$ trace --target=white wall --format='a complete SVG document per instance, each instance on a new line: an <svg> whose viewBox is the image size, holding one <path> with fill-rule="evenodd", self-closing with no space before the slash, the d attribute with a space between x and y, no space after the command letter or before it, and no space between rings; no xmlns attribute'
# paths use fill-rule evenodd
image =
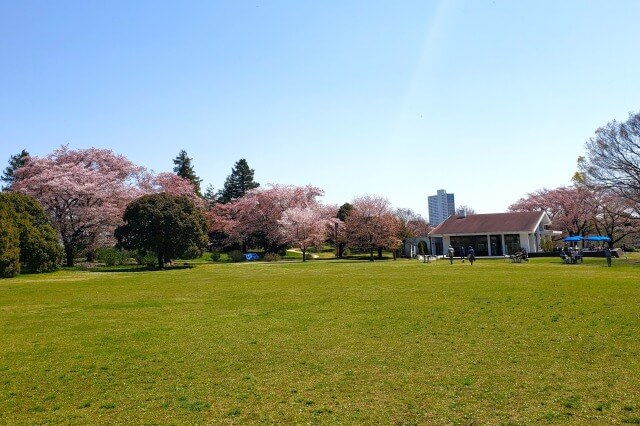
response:
<svg viewBox="0 0 640 426"><path fill-rule="evenodd" d="M449 236L443 236L443 252L446 256L447 253L447 250L450 244L451 244L451 240Z"/></svg>
<svg viewBox="0 0 640 426"><path fill-rule="evenodd" d="M525 233L521 233L519 234L520 240L520 244L521 248L523 248L528 252L535 252L537 251L537 247L535 247L535 240L533 234Z"/></svg>

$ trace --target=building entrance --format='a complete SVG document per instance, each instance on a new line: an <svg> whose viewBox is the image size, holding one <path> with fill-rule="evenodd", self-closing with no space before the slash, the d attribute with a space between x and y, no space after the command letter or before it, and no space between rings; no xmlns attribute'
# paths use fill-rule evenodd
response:
<svg viewBox="0 0 640 426"><path fill-rule="evenodd" d="M501 235L491 235L490 238L490 244L491 256L503 256L503 252L502 241Z"/></svg>

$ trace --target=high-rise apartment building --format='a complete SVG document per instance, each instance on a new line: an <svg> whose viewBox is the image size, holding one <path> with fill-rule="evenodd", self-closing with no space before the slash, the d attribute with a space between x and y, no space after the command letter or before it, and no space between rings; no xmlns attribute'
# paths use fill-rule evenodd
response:
<svg viewBox="0 0 640 426"><path fill-rule="evenodd" d="M449 194L443 189L437 190L437 194L428 197L429 222L430 222L432 226L436 226L455 213L455 206L454 195L453 193Z"/></svg>

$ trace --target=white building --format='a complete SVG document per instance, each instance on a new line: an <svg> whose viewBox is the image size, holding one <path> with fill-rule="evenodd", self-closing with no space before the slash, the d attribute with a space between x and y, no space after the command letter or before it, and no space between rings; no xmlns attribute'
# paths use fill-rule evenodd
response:
<svg viewBox="0 0 640 426"><path fill-rule="evenodd" d="M432 226L437 226L450 216L455 214L455 205L454 194L448 194L445 189L437 190L437 194L428 197L428 201L429 221Z"/></svg>
<svg viewBox="0 0 640 426"><path fill-rule="evenodd" d="M551 222L546 212L512 212L512 213L478 214L463 216L452 215L429 233L430 247L430 253L442 255L451 244L458 256L458 249L463 246L466 252L472 246L476 256L500 256L513 254L523 249L530 253L541 251L540 244L543 238L549 238L562 233L558 231L553 231L549 229Z"/></svg>

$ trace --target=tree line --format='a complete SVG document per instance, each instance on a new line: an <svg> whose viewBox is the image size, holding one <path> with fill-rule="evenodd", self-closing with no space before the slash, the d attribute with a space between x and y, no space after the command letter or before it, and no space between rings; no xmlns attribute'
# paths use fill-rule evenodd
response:
<svg viewBox="0 0 640 426"><path fill-rule="evenodd" d="M402 238L429 230L425 220L409 211L402 215L393 212L389 202L381 197L360 197L340 207L325 205L319 201L324 191L310 185L302 187L283 185L260 186L254 179L254 172L244 158L236 162L220 190L216 192L209 185L203 195L200 190L201 180L194 171L191 159L183 149L174 160L173 173L154 173L109 150L94 148L76 150L63 146L44 157L30 156L26 150L12 157L2 176L4 182L3 197L22 196L41 209L37 221L47 226L48 244L55 247L42 267L33 267L33 261L27 260L29 248L17 240L19 208L15 205L3 207L2 222L14 224L5 226L0 239L3 256L11 259L0 266L7 276L16 275L20 270L37 272L55 269L63 256L66 266L73 266L77 256L83 252L90 261L100 247L134 249L157 257L158 268L176 257L197 257L212 244L221 249L260 247L267 253L279 253L287 247L299 247L305 260L307 249L332 241L339 249L336 254L341 257L347 244L372 251L397 248Z"/></svg>
<svg viewBox="0 0 640 426"><path fill-rule="evenodd" d="M305 261L308 249L329 242L336 248L336 257L342 257L347 246L368 252L371 260L384 249L395 251L406 238L426 235L431 228L425 219L408 209L394 209L385 197L364 195L340 206L322 204L323 189L312 186L269 185L261 188L245 158L236 162L221 189L217 191L209 184L202 194L201 182L186 151L181 150L173 162L173 173L154 173L109 150L94 148L74 150L63 146L44 157L30 156L26 149L11 157L1 177L4 185L0 201L0 276L12 276L21 271L40 272L55 270L63 257L67 266L73 266L77 253L84 252L90 260L98 248L115 246L153 253L160 268L170 259L182 256L198 256L210 245L221 249L259 247L266 253L278 253L289 247L300 248ZM556 226L572 236L593 233L610 236L612 245L639 231L640 203L640 112L621 123L613 121L595 131L595 135L585 144L586 154L578 159L578 168L571 186L540 190L529 194L510 206L510 210L545 210ZM472 213L472 208L464 206L465 213Z"/></svg>
<svg viewBox="0 0 640 426"><path fill-rule="evenodd" d="M570 236L596 234L610 237L608 244L612 247L640 233L640 113L629 113L629 119L624 122L612 121L597 129L594 136L585 143L586 155L578 157L577 168L570 186L563 186L551 189L543 188L527 195L508 208L513 211L523 211L540 210L548 214L555 228Z"/></svg>

